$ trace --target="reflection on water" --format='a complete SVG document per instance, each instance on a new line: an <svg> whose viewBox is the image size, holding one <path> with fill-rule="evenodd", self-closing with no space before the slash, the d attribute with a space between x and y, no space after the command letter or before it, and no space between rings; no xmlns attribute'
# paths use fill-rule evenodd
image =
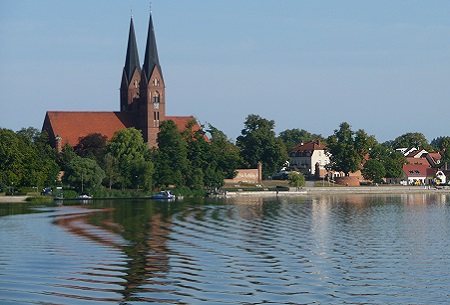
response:
<svg viewBox="0 0 450 305"><path fill-rule="evenodd" d="M228 304L396 304L403 303L444 304L450 296L450 195L378 195L363 195L299 197L237 198L159 203L151 201L103 201L81 206L31 207L26 204L0 205L0 304Z"/></svg>

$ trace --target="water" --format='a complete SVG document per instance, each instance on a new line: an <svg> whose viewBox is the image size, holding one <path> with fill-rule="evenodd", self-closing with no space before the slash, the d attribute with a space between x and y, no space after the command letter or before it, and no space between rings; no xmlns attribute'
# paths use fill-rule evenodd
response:
<svg viewBox="0 0 450 305"><path fill-rule="evenodd" d="M0 304L304 304L442 304L450 301L450 195L356 195L218 199L212 200L195 199L169 203L149 201L96 201L89 205L37 207L26 204L0 204Z"/></svg>

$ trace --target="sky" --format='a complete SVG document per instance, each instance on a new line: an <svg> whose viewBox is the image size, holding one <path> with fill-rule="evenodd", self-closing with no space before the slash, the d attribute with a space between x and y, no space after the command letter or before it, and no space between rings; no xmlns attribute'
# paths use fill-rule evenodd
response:
<svg viewBox="0 0 450 305"><path fill-rule="evenodd" d="M450 92L450 1L380 0L314 0L155 0L151 1L125 0L68 1L50 0L1 0L0 5L0 127L15 130L30 127L41 129L47 111L119 111L119 88L125 59L130 17L133 16L141 65L144 55L150 9L153 17L160 61L166 86L166 115L194 115L201 124L210 124L224 132L233 141L239 136L248 115L255 114L275 122L275 132L296 128L328 137L343 122L348 122L353 130L363 129L382 143L409 132L421 132L429 141L440 136L450 136L449 112Z"/></svg>

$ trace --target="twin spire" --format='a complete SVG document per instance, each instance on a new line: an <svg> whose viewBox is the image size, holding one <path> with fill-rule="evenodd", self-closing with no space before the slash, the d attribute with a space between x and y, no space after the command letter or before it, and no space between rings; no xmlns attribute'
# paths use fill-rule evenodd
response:
<svg viewBox="0 0 450 305"><path fill-rule="evenodd" d="M160 72L162 78L162 72L160 64L157 50L156 37L152 20L152 16L150 13L148 32L144 63L142 67L142 75L145 77L142 80L148 83L148 77L151 76L156 66ZM131 16L129 35L126 58L125 62L124 71L129 84L136 68L141 75L141 71L139 59L133 20Z"/></svg>

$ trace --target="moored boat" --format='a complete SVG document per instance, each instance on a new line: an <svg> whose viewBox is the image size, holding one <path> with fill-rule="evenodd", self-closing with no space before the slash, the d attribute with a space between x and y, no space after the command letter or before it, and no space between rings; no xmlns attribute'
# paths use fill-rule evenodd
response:
<svg viewBox="0 0 450 305"><path fill-rule="evenodd" d="M153 199L168 200L175 199L175 195L170 191L160 191L160 192L151 196L150 198Z"/></svg>

